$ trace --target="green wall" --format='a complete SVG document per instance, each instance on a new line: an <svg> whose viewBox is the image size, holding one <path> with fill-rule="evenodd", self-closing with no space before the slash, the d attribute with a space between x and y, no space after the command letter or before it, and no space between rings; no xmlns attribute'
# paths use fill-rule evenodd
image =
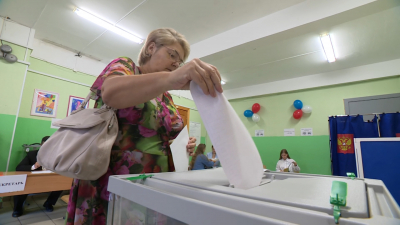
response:
<svg viewBox="0 0 400 225"><path fill-rule="evenodd" d="M265 137L255 137L253 138L260 153L263 163L270 169L274 170L279 157L279 153L281 149L287 149L291 157L298 162L302 173L327 174L331 174L330 167L329 131L328 120L328 115L345 115L343 99L387 94L400 93L400 76L386 78L366 81L311 89L275 94L261 96L249 98L231 100L229 101L252 136L255 136L255 130L264 129ZM313 110L311 114L306 114L299 120L292 119L292 114L295 110L293 106L293 100L300 99L304 105L310 105ZM251 107L254 103L258 103L262 106L259 114L261 118L260 122L256 123L249 118L243 117L243 112ZM300 128L313 128L313 136L310 137L300 136ZM283 130L286 128L294 128L296 133L296 137L283 137Z"/></svg>
<svg viewBox="0 0 400 225"><path fill-rule="evenodd" d="M5 171L7 166L12 136L20 98L23 81L26 72L26 77L15 134L10 157L9 171L14 171L16 166L25 155L22 145L25 144L38 143L43 136L51 135L57 130L50 128L51 118L31 116L30 111L32 104L34 89L40 89L55 92L59 94L59 100L57 112L57 118L64 118L66 115L69 97L71 95L85 97L89 91L88 87L54 78L27 71L27 65L20 63L11 64L0 59L0 89L0 93L3 97L0 103L0 171ZM30 57L31 50L28 50L28 54L26 62L30 63L29 69L34 70L88 85L92 84L96 77L81 73ZM13 53L23 62L26 49L12 43L4 42L13 48ZM89 106L93 106L94 102L92 100Z"/></svg>
<svg viewBox="0 0 400 225"><path fill-rule="evenodd" d="M269 169L274 170L281 149L286 147L292 158L296 160L304 173L330 174L330 161L328 121L328 115L344 114L343 99L375 95L400 93L400 76L392 77L361 82L275 94L249 98L230 100L231 104L252 136L257 129L265 129L265 137L252 137L260 153L263 162ZM85 97L88 92L88 87L53 78L28 71L22 98L21 106L12 149L9 170L12 171L25 154L21 145L39 142L43 136L50 135L56 131L50 128L50 118L31 116L30 111L34 89L39 89L56 92L60 94L57 114L57 118L65 118L69 95ZM3 97L0 103L0 171L5 171L9 154L10 145L21 91L23 79L27 65L19 63L10 64L0 59L0 93ZM96 77L78 72L40 60L33 58L28 55L27 60L30 64L29 69L38 71L89 85L93 83ZM305 116L299 120L293 120L292 115L294 109L292 104L295 99L301 99L305 105L310 105L313 109L313 113ZM263 106L259 113L261 120L258 124L243 116L244 110L249 109L256 102ZM173 96L174 102L179 105L196 109L194 102L179 96ZM207 152L211 151L212 144L202 123L201 142L207 145ZM23 60L25 53L25 48L8 43L13 47L13 53ZM300 128L313 128L314 136L310 137L300 137ZM190 110L190 121L203 123L197 110ZM283 137L284 128L296 128L296 137ZM91 100L91 106L95 103Z"/></svg>
<svg viewBox="0 0 400 225"><path fill-rule="evenodd" d="M6 170L7 163L11 141L14 125L15 119L15 115L0 114L0 172Z"/></svg>
<svg viewBox="0 0 400 225"><path fill-rule="evenodd" d="M281 149L287 149L291 158L295 159L301 169L301 173L309 173L316 174L331 175L330 152L325 149L321 149L321 146L329 146L329 136L325 135L321 136L311 136L303 137L299 136L287 137L252 137L258 149L264 165L270 170L275 171L276 166Z"/></svg>
<svg viewBox="0 0 400 225"><path fill-rule="evenodd" d="M52 135L57 129L50 128L52 118L33 116L30 115L34 90L37 89L54 92L59 94L59 99L56 118L60 119L65 117L67 112L68 102L70 95L82 97L86 97L89 91L89 87L82 85L43 75L31 71L37 71L84 84L91 85L95 81L96 77L59 66L34 58L30 57L31 50L28 50L28 55L26 61L30 63L29 70L26 74L26 79L21 102L20 110L17 122L8 171L14 171L17 165L26 154L22 146L24 144L39 143L44 136ZM21 63L10 64L1 59L0 62L0 93L3 97L0 103L0 171L6 170L11 142L22 86L23 80L27 66ZM190 121L202 123L202 133L201 143L205 143L206 132L199 113L195 110L191 110L190 117ZM4 42L13 48L13 52L21 61L24 58L26 49L12 43ZM174 102L185 107L196 108L193 101L173 95ZM93 107L94 101L91 100L89 106Z"/></svg>
<svg viewBox="0 0 400 225"><path fill-rule="evenodd" d="M0 95L3 96L0 102L0 171L5 171L9 154L11 140L14 127L15 120L22 87L22 82L24 77L25 71L27 66L23 64L17 63L12 64L8 63L4 60L0 60ZM20 58L24 56L25 50L22 48L7 42L3 41L5 44L9 44L13 49L13 54Z"/></svg>

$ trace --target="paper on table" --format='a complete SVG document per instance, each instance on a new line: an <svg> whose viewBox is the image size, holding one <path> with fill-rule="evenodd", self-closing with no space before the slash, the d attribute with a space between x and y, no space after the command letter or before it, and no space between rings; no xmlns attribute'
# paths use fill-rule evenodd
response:
<svg viewBox="0 0 400 225"><path fill-rule="evenodd" d="M170 146L173 158L174 165L176 173L177 172L181 172L188 171L189 158L189 154L186 149L189 140L189 136L187 128L187 126L185 126Z"/></svg>
<svg viewBox="0 0 400 225"><path fill-rule="evenodd" d="M44 170L46 171L32 171L31 173L37 174L46 173L53 173L53 172L49 170Z"/></svg>
<svg viewBox="0 0 400 225"><path fill-rule="evenodd" d="M204 94L200 87L196 83L191 82L190 88L192 96L194 100L203 122L220 161L223 169L229 181L235 188L246 189L259 186L261 182L263 174L263 165L258 151L249 133L232 107L223 94L218 93L216 98Z"/></svg>
<svg viewBox="0 0 400 225"><path fill-rule="evenodd" d="M1 185L0 186L0 193L6 193L10 192L23 191L25 187L27 176L27 174L24 174L20 175L0 176L0 181Z"/></svg>

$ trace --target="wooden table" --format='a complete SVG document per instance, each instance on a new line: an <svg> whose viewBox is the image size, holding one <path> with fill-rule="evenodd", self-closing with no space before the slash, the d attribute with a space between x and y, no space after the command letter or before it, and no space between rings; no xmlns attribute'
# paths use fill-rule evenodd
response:
<svg viewBox="0 0 400 225"><path fill-rule="evenodd" d="M39 173L37 174L29 172L22 172L18 171L16 172L0 172L0 176L4 176L19 175L27 174L27 177L25 186L24 191L11 192L5 193L0 193L0 197L11 196L25 194L39 193L64 190L69 190L71 187L73 178L66 177L55 173Z"/></svg>

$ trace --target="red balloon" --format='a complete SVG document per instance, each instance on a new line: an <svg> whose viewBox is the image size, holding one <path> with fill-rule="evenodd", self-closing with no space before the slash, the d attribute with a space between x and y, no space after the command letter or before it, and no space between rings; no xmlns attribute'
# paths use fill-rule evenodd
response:
<svg viewBox="0 0 400 225"><path fill-rule="evenodd" d="M293 115L294 119L300 119L302 117L303 113L301 109L294 111Z"/></svg>
<svg viewBox="0 0 400 225"><path fill-rule="evenodd" d="M258 113L259 112L261 107L260 104L256 103L254 105L253 103L252 110L253 113Z"/></svg>

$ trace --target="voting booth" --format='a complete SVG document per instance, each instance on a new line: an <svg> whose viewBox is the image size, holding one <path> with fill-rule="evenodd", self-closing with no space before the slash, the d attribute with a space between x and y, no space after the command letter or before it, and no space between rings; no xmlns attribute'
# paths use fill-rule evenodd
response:
<svg viewBox="0 0 400 225"><path fill-rule="evenodd" d="M270 172L265 172L259 186L247 189L239 189L230 184L222 168L206 170L152 174L154 176L140 175L131 175L111 176L109 182L110 200L107 224L244 224L248 225L259 224L305 224L310 225L335 224L335 214L337 224L400 224L400 211L399 207L382 181L373 179L363 179L351 177L341 177L305 174ZM347 187L333 194L337 182Z"/></svg>
<svg viewBox="0 0 400 225"><path fill-rule="evenodd" d="M400 171L399 167L400 151L400 138L355 138L354 140L356 160L358 178L381 179L399 205L400 202Z"/></svg>

